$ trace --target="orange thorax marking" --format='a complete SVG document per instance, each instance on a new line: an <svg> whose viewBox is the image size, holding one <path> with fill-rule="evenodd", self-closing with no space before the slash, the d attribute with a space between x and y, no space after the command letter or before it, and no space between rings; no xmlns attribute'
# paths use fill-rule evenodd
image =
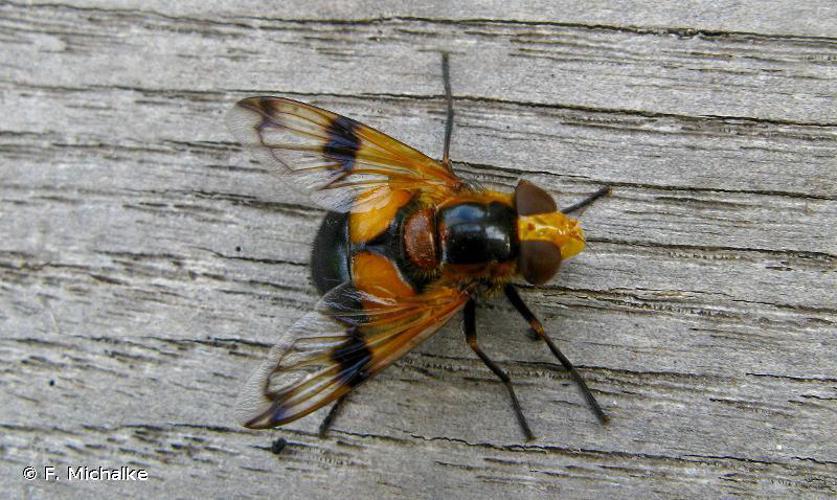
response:
<svg viewBox="0 0 837 500"><path fill-rule="evenodd" d="M405 190L392 190L387 186L382 186L365 192L358 196L354 206L363 207L364 211L352 212L349 217L349 230L351 242L355 244L366 242L371 240L383 232L388 228L399 209L412 199L413 193Z"/></svg>
<svg viewBox="0 0 837 500"><path fill-rule="evenodd" d="M354 286L361 291L380 298L389 299L415 296L415 290L403 280L394 263L389 259L381 255L366 251L362 251L352 256L352 276Z"/></svg>

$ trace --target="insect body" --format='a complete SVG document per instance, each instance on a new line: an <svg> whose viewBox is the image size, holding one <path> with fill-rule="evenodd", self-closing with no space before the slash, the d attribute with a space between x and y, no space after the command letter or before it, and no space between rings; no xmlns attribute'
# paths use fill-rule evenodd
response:
<svg viewBox="0 0 837 500"><path fill-rule="evenodd" d="M561 262L583 250L584 236L578 221L565 215L607 193L606 187L580 203L561 212L550 195L530 182L521 181L512 194L482 189L460 180L452 171L448 155L452 123L452 108L446 56L443 61L448 104L448 119L443 160L438 162L391 138L354 120L293 100L271 97L254 97L241 100L230 113L230 125L244 143L288 179L308 189L315 201L329 210L316 236L312 256L312 279L322 297L315 310L298 321L271 352L266 363L252 375L238 404L245 426L262 429L288 423L343 397L352 389L399 358L444 325L456 313L463 309L466 338L473 350L507 386L518 420L527 438L533 437L507 375L480 348L476 340L475 299L502 290L577 381L597 417L607 419L573 365L563 356L510 283L518 275L533 284L542 284L556 274ZM334 416L334 408L320 427L323 433Z"/></svg>
<svg viewBox="0 0 837 500"><path fill-rule="evenodd" d="M356 286L365 287L382 285L385 277L391 289L401 288L410 294L422 293L428 285L439 282L460 283L461 287L483 292L501 288L518 272L530 283L541 284L554 275L563 259L571 257L583 248L583 234L577 221L565 216L553 207L524 208L524 213L519 213L517 199L535 194L546 199L549 195L533 184L522 180L514 194L506 195L498 192L465 190L436 205L421 202L419 193L395 193L377 213L328 213L316 237L312 258L313 280L319 292L324 294L341 284L354 280ZM530 212L541 208L540 219L548 220L548 227Z"/></svg>

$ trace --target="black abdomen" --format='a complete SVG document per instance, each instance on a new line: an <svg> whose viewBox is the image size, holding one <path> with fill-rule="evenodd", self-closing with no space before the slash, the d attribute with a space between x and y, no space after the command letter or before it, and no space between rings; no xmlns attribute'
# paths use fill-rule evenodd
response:
<svg viewBox="0 0 837 500"><path fill-rule="evenodd" d="M437 214L437 225L441 243L442 261L449 264L477 264L508 261L516 258L518 250L518 243L515 212L510 206L497 202L492 202L485 204L468 202L454 205L441 209Z"/></svg>
<svg viewBox="0 0 837 500"><path fill-rule="evenodd" d="M323 295L337 286L350 281L348 233L348 213L327 212L314 241L311 258L311 277L320 295Z"/></svg>
<svg viewBox="0 0 837 500"><path fill-rule="evenodd" d="M325 217L318 231L314 241L311 258L311 278L321 296L340 285L352 283L352 267L353 257L359 252L369 252L388 258L397 269L403 283L419 292L430 280L432 273L411 260L405 240L405 224L421 207L416 204L407 204L399 209L390 222L389 226L379 234L367 241L353 242L350 236L350 214L346 213L328 212ZM410 235L412 243L416 241L414 252L425 249L420 245L427 240L432 244L434 237L424 238L420 235ZM423 227L414 225L409 227Z"/></svg>

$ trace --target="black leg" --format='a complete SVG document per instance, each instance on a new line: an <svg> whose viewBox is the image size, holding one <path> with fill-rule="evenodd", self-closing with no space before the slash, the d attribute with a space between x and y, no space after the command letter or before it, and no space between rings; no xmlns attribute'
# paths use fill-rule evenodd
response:
<svg viewBox="0 0 837 500"><path fill-rule="evenodd" d="M453 124L453 100L450 80L449 61L449 57L448 53L442 53L442 63L443 77L446 97L447 109L443 155L442 163L450 170L451 169L449 156L451 139Z"/></svg>
<svg viewBox="0 0 837 500"><path fill-rule="evenodd" d="M569 372L581 390L588 404L593 412L602 424L606 424L609 419L603 411L595 398L590 391L580 374L565 355L560 351L551 339L545 332L541 323L528 308L513 285L507 285L504 290L508 299L529 324L532 330L535 334L546 342L551 352L558 358L561 363Z"/></svg>
<svg viewBox="0 0 837 500"><path fill-rule="evenodd" d="M579 202L568 207L561 209L561 212L568 214L586 207L596 200L602 197L610 194L611 190L610 186L606 186L601 188L591 195Z"/></svg>
<svg viewBox="0 0 837 500"><path fill-rule="evenodd" d="M323 420L319 428L318 434L320 438L325 438L327 435L329 429L338 413L339 413L341 407L348 396L348 394L344 394L346 395L341 396L330 409L329 412Z"/></svg>
<svg viewBox="0 0 837 500"><path fill-rule="evenodd" d="M477 355L486 365L505 385L508 390L519 423L525 435L526 439L530 441L535 438L522 412L521 406L512 386L511 381L507 374L480 349L477 342L476 334L475 301L471 298L467 303L464 310L464 328L467 342L472 349Z"/></svg>

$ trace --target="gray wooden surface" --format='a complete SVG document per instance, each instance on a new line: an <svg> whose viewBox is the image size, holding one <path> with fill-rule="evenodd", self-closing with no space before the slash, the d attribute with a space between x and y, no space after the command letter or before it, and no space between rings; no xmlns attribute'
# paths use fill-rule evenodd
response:
<svg viewBox="0 0 837 500"><path fill-rule="evenodd" d="M837 350L835 277L837 196L837 7L830 1L629 3L549 2L418 5L414 2L189 2L81 1L0 3L0 455L0 488L14 498L104 495L189 497L272 496L283 498L385 497L464 498L776 496L828 497L837 495ZM530 340L511 306L496 300L477 310L483 347L511 374L538 440L525 444L501 386L465 345L457 321L355 394L325 441L314 434L322 412L276 431L253 432L237 426L231 411L239 386L283 330L316 301L307 266L309 244L322 213L245 156L227 132L221 116L238 97L269 92L301 99L369 123L435 156L440 156L444 108L439 62L440 49L451 51L457 118L452 154L463 176L511 187L520 176L542 184L566 204L608 183L615 192L582 215L591 245L547 287L523 289L524 297L584 374L613 421L601 428L543 345ZM151 478L143 484L23 480L26 466L141 466ZM290 444L278 457L269 447L280 436Z"/></svg>

